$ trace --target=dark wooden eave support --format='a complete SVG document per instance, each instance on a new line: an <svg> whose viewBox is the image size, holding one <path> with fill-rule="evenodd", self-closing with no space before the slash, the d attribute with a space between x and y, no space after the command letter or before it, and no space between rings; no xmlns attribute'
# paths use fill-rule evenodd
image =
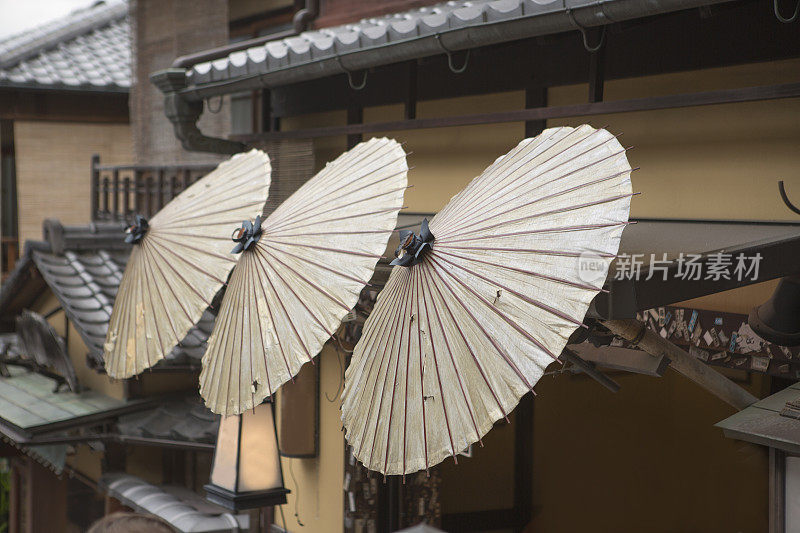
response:
<svg viewBox="0 0 800 533"><path fill-rule="evenodd" d="M185 68L170 68L151 74L151 80L164 95L164 109L167 117L173 125L176 137L180 140L183 148L189 151L199 151L230 155L246 150L246 145L241 142L206 136L197 128L197 123L203 111L203 101L188 101L179 91L187 86Z"/></svg>
<svg viewBox="0 0 800 533"><path fill-rule="evenodd" d="M602 102L604 93L605 69L605 41L604 39L598 49L590 54L589 83L589 103L595 103Z"/></svg>
<svg viewBox="0 0 800 533"><path fill-rule="evenodd" d="M670 360L670 366L674 369L738 410L742 410L758 401L756 397L721 374L690 355L682 349L646 327L642 321L627 319L602 321L603 325L616 335L630 342L637 344L639 348L654 356L664 356Z"/></svg>

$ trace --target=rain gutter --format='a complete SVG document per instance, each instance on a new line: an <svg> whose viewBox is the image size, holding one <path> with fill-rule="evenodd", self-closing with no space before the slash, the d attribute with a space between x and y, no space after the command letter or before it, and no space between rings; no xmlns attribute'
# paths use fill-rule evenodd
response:
<svg viewBox="0 0 800 533"><path fill-rule="evenodd" d="M172 65L173 68L185 68L196 64L221 58L231 53L262 45L273 41L295 36L307 30L310 24L315 20L319 13L319 0L306 0L304 8L296 12L293 18L293 29L275 33L214 48L191 54L184 55L176 58Z"/></svg>
<svg viewBox="0 0 800 533"><path fill-rule="evenodd" d="M658 0L645 2L640 0L605 0L586 5L533 16L525 16L489 23L483 23L439 32L434 34L362 48L347 53L335 54L271 70L270 72L236 77L184 88L180 92L187 100L196 101L223 94L266 87L270 88L442 54L450 55L454 52L506 42L576 30L585 35L586 29L637 18L724 2L730 0Z"/></svg>
<svg viewBox="0 0 800 533"><path fill-rule="evenodd" d="M591 50L587 35L587 29L633 19L724 2L728 0L604 0L576 5L576 1L562 0L563 8L535 15L512 17L495 22L484 22L415 37L357 49L350 52L325 54L304 62L298 62L263 73L246 75L220 80L190 87L187 77L187 61L181 61L181 67L155 72L150 78L165 95L165 111L175 127L175 132L187 150L212 152L229 154L244 150L245 144L222 139L212 139L201 134L195 125L203 109L203 101L209 97L262 88L271 88L346 73L350 78L352 72L441 54L447 55L452 70L454 52L522 39L576 30L580 32L587 50ZM224 69L232 59L219 57L216 61L208 59L212 68Z"/></svg>
<svg viewBox="0 0 800 533"><path fill-rule="evenodd" d="M244 150L247 146L239 142L203 135L196 124L203 111L203 99L193 101L182 96L178 91L186 87L186 67L191 65L224 57L231 53L262 45L268 42L294 36L306 30L319 14L319 0L306 0L304 8L295 13L293 20L293 29L208 50L178 57L173 63L171 68L153 74L150 79L165 96L165 114L173 125L175 134L186 150L226 154L234 154Z"/></svg>

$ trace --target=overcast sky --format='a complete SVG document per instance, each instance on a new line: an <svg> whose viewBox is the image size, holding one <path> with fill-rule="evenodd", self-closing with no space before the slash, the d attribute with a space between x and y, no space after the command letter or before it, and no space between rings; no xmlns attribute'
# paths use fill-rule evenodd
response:
<svg viewBox="0 0 800 533"><path fill-rule="evenodd" d="M43 23L60 18L75 9L90 5L96 0L0 0L0 39L20 32Z"/></svg>

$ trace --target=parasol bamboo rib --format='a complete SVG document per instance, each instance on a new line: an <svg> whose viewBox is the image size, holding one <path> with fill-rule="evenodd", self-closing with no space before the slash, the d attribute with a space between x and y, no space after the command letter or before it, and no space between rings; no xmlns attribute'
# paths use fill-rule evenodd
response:
<svg viewBox="0 0 800 533"><path fill-rule="evenodd" d="M367 468L387 474L405 474L428 468L480 441L496 420L506 417L562 350L570 334L581 324L592 298L601 290L604 280L579 275L579 259L583 253L608 266L618 251L620 237L628 221L631 194L630 171L625 151L612 134L585 125L577 128L552 128L533 139L527 139L491 165L458 194L430 222L433 244L412 267L395 267L367 322L346 374L341 415L348 440L356 456Z"/></svg>
<svg viewBox="0 0 800 533"><path fill-rule="evenodd" d="M198 321L224 283L237 260L230 252L230 226L261 213L269 190L271 169L268 156L256 149L247 153L237 154L185 190L149 220L146 234L133 248L118 291L104 348L107 375L116 378L131 377L153 366L178 344Z"/></svg>
<svg viewBox="0 0 800 533"><path fill-rule="evenodd" d="M204 359L200 382L200 392L210 410L225 415L238 414L258 404L296 374L304 363L311 361L355 304L362 289L368 282L394 228L407 186L407 166L405 152L397 142L383 138L361 143L332 162L299 189L261 223L261 238L243 253L231 277Z"/></svg>

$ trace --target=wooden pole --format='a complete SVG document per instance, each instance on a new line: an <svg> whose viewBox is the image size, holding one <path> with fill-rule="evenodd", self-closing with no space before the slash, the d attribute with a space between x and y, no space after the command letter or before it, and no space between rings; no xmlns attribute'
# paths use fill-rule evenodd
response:
<svg viewBox="0 0 800 533"><path fill-rule="evenodd" d="M670 361L670 365L674 369L738 410L742 410L759 400L756 397L724 376L695 358L679 347L647 328L643 322L636 320L610 320L602 321L603 325L616 335L636 344L643 350L653 356L666 356Z"/></svg>

